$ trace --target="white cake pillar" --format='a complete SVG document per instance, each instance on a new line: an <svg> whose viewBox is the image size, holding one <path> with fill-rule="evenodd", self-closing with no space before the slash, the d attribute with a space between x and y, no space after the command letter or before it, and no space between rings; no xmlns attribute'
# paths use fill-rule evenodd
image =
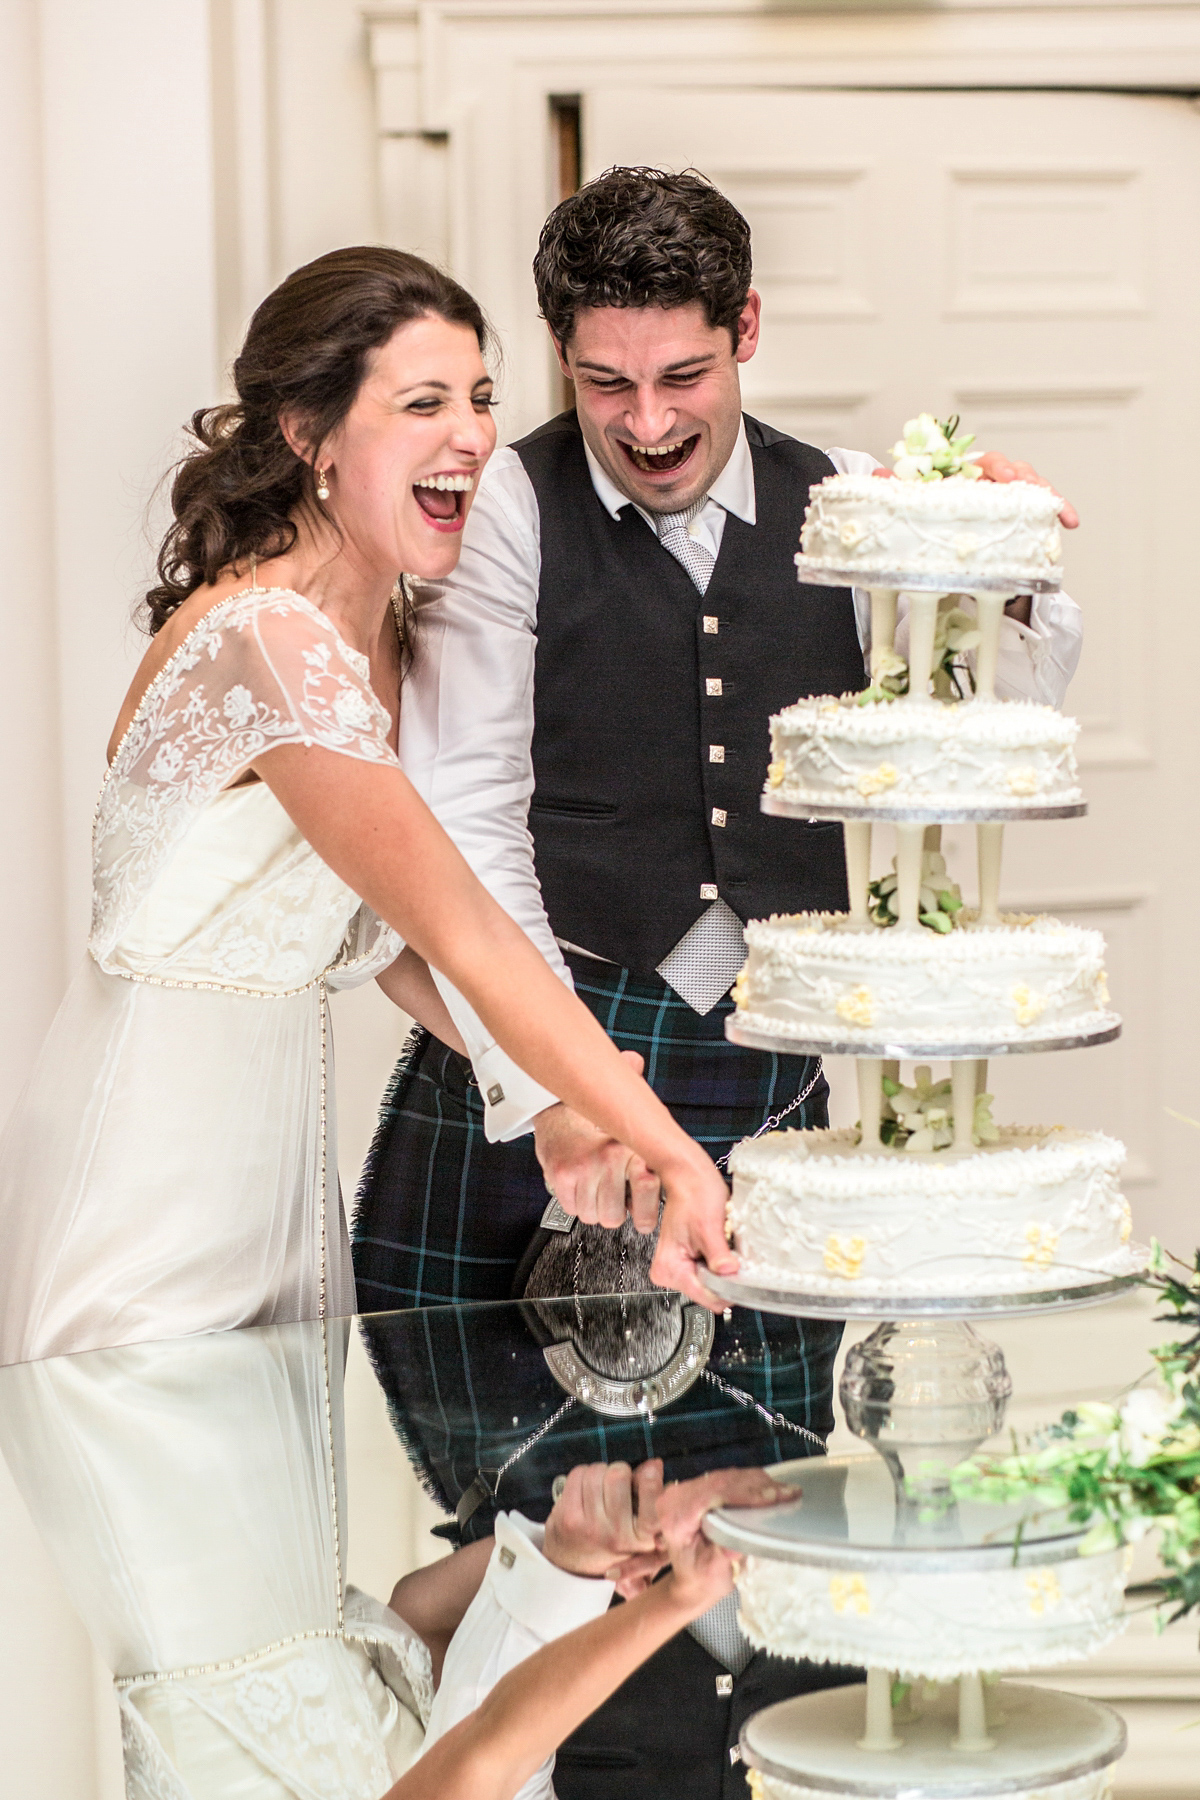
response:
<svg viewBox="0 0 1200 1800"><path fill-rule="evenodd" d="M908 699L927 700L934 660L934 642L940 594L911 591L908 595L909 651L908 661L909 673Z"/></svg>
<svg viewBox="0 0 1200 1800"><path fill-rule="evenodd" d="M890 1751L900 1747L901 1741L894 1732L891 1700L893 1677L890 1671L868 1667L866 1687L865 1730L863 1738L859 1740L859 1748L869 1751Z"/></svg>
<svg viewBox="0 0 1200 1800"><path fill-rule="evenodd" d="M977 1072L980 1065L975 1059L961 1059L951 1063L952 1098L954 1124L953 1148L957 1151L968 1151L974 1147L973 1132L974 1109L977 1090Z"/></svg>
<svg viewBox="0 0 1200 1800"><path fill-rule="evenodd" d="M866 926L870 923L868 910L870 871L871 833L872 829L870 821L848 821L843 825L849 900L849 917L856 924Z"/></svg>
<svg viewBox="0 0 1200 1800"><path fill-rule="evenodd" d="M1000 632L1007 596L994 593L980 593L975 596L978 624L981 634L981 640L976 653L976 675L975 698L982 700L995 700L995 680L997 668Z"/></svg>
<svg viewBox="0 0 1200 1800"><path fill-rule="evenodd" d="M982 1675L977 1671L962 1674L959 1678L959 1720L958 1735L953 1741L952 1748L966 1752L981 1752L995 1748L995 1740L988 1736Z"/></svg>
<svg viewBox="0 0 1200 1800"><path fill-rule="evenodd" d="M917 824L897 824L896 829L897 916L899 928L919 929L919 902L922 852L924 845L925 826Z"/></svg>
<svg viewBox="0 0 1200 1800"><path fill-rule="evenodd" d="M979 921L982 925L998 926L1001 922L998 906L1002 856L1003 824L994 822L977 824L977 842L979 885Z"/></svg>
<svg viewBox="0 0 1200 1800"><path fill-rule="evenodd" d="M877 667L881 652L893 651L897 616L898 589L870 589L871 611L871 675L873 683L877 677Z"/></svg>
<svg viewBox="0 0 1200 1800"><path fill-rule="evenodd" d="M864 1149L881 1149L882 1084L883 1064L879 1059L860 1057L855 1060L859 1097L861 1134L861 1144Z"/></svg>

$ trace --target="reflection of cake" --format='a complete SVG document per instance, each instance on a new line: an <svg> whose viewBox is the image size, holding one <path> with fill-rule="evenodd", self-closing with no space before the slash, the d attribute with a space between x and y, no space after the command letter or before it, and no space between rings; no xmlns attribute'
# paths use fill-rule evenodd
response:
<svg viewBox="0 0 1200 1800"><path fill-rule="evenodd" d="M1082 798L1073 754L1079 725L1053 708L1030 702L909 703L884 701L861 706L854 696L803 698L771 719L772 760L765 791L768 795L798 806L869 808L880 817L908 807L950 813L967 806L997 809L1017 819L1025 809L1078 805Z"/></svg>
<svg viewBox="0 0 1200 1800"><path fill-rule="evenodd" d="M750 1285L807 1294L879 1299L1044 1291L1133 1272L1143 1259L1129 1249L1130 1213L1117 1181L1125 1155L1123 1145L1103 1135L1056 1127L1001 1127L997 1141L972 1150L903 1151L861 1148L855 1130L776 1131L736 1145L729 1160L734 1182L727 1215L741 1263L738 1279Z"/></svg>
<svg viewBox="0 0 1200 1800"><path fill-rule="evenodd" d="M1036 1786L1005 1787L1002 1800L1111 1800L1113 1793L1113 1774L1111 1768L1102 1768L1067 1781L1049 1786L1039 1780ZM846 1788L813 1787L752 1770L747 1779L752 1800L845 1800Z"/></svg>
<svg viewBox="0 0 1200 1800"><path fill-rule="evenodd" d="M804 562L864 577L889 572L947 577L948 588L971 577L1058 583L1061 552L1058 515L1063 503L1051 490L1024 482L999 483L958 478L934 481L882 479L863 475L834 475L813 486L801 536Z"/></svg>
<svg viewBox="0 0 1200 1800"><path fill-rule="evenodd" d="M913 931L856 926L843 914L802 914L752 922L745 928L749 957L734 989L740 1022L756 1032L850 1046L891 1039L913 1048L1028 1043L1096 1033L1118 1023L1108 1007L1102 934L1042 916L1004 915L1001 927L978 926L972 913L964 912L945 935L923 928Z"/></svg>
<svg viewBox="0 0 1200 1800"><path fill-rule="evenodd" d="M1121 1631L1127 1552L1119 1550L1044 1564L943 1572L928 1567L872 1569L861 1572L748 1556L737 1579L741 1628L751 1643L787 1657L889 1669L902 1676L944 1680L981 1668L1001 1674L1087 1657Z"/></svg>

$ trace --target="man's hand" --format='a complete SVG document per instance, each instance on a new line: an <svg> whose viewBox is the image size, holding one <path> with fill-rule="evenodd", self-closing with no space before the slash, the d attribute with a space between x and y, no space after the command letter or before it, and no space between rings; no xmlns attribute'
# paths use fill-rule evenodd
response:
<svg viewBox="0 0 1200 1800"><path fill-rule="evenodd" d="M1023 481L1052 489L1055 485L1042 477L1029 463L1011 460L998 451L991 451L982 454L976 461L983 478L995 482ZM1059 514L1059 521L1065 529L1076 529L1080 521L1076 510L1069 502L1065 502ZM894 479L894 471L880 464L872 472L875 476Z"/></svg>
<svg viewBox="0 0 1200 1800"><path fill-rule="evenodd" d="M534 1127L535 1149L549 1190L567 1213L586 1223L618 1228L624 1223L627 1206L637 1231L649 1234L658 1225L660 1182L639 1157L560 1102L538 1115ZM622 1052L641 1074L644 1061L637 1052Z"/></svg>
<svg viewBox="0 0 1200 1800"><path fill-rule="evenodd" d="M612 1579L625 1599L646 1587L668 1558L656 1548L657 1502L663 1488L662 1459L649 1459L634 1472L627 1463L578 1465L572 1470L546 1524L543 1553L555 1565L573 1574Z"/></svg>
<svg viewBox="0 0 1200 1800"><path fill-rule="evenodd" d="M981 469L983 478L995 482L1022 481L1052 489L1054 485L1039 474L1028 462L1010 460L999 451L989 451L979 457L977 466ZM1058 518L1064 529L1076 529L1079 524L1079 518L1074 506L1065 501Z"/></svg>

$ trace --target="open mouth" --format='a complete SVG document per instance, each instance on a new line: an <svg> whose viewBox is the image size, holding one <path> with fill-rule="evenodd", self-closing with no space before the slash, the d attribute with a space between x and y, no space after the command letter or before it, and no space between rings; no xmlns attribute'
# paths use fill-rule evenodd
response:
<svg viewBox="0 0 1200 1800"><path fill-rule="evenodd" d="M460 530L465 518L466 498L474 486L474 475L459 472L437 474L425 477L413 484L414 497L425 516L436 529L453 531Z"/></svg>
<svg viewBox="0 0 1200 1800"><path fill-rule="evenodd" d="M644 446L621 442L621 447L629 461L640 473L652 475L663 475L677 471L687 462L699 441L699 433L660 446Z"/></svg>

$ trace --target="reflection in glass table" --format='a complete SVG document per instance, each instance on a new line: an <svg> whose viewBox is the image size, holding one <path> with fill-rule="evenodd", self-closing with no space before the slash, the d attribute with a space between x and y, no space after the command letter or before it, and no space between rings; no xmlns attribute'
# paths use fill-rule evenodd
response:
<svg viewBox="0 0 1200 1800"><path fill-rule="evenodd" d="M426 1749L469 1714L499 1677L551 1641L605 1615L663 1572L666 1551L649 1526L663 1484L730 1469L741 1476L712 1476L695 1519L731 1479L778 1500L751 1470L821 1450L817 1436L792 1422L812 1405L787 1351L787 1323L775 1345L752 1314L720 1333L720 1356L710 1361L711 1335L675 1297L645 1294L423 1309L362 1319L267 1327L103 1350L0 1370L0 1440L8 1463L117 1689L131 1800L206 1800L211 1795L379 1800ZM645 1643L652 1653L528 1780L522 1795L743 1795L746 1781L734 1753L745 1718L765 1705L860 1678L853 1669L788 1663L753 1650L740 1633L732 1595ZM354 1498L347 1491L343 1390L348 1342L360 1329L414 1470L442 1507L453 1554L398 1579L389 1604L358 1591L344 1577Z"/></svg>

